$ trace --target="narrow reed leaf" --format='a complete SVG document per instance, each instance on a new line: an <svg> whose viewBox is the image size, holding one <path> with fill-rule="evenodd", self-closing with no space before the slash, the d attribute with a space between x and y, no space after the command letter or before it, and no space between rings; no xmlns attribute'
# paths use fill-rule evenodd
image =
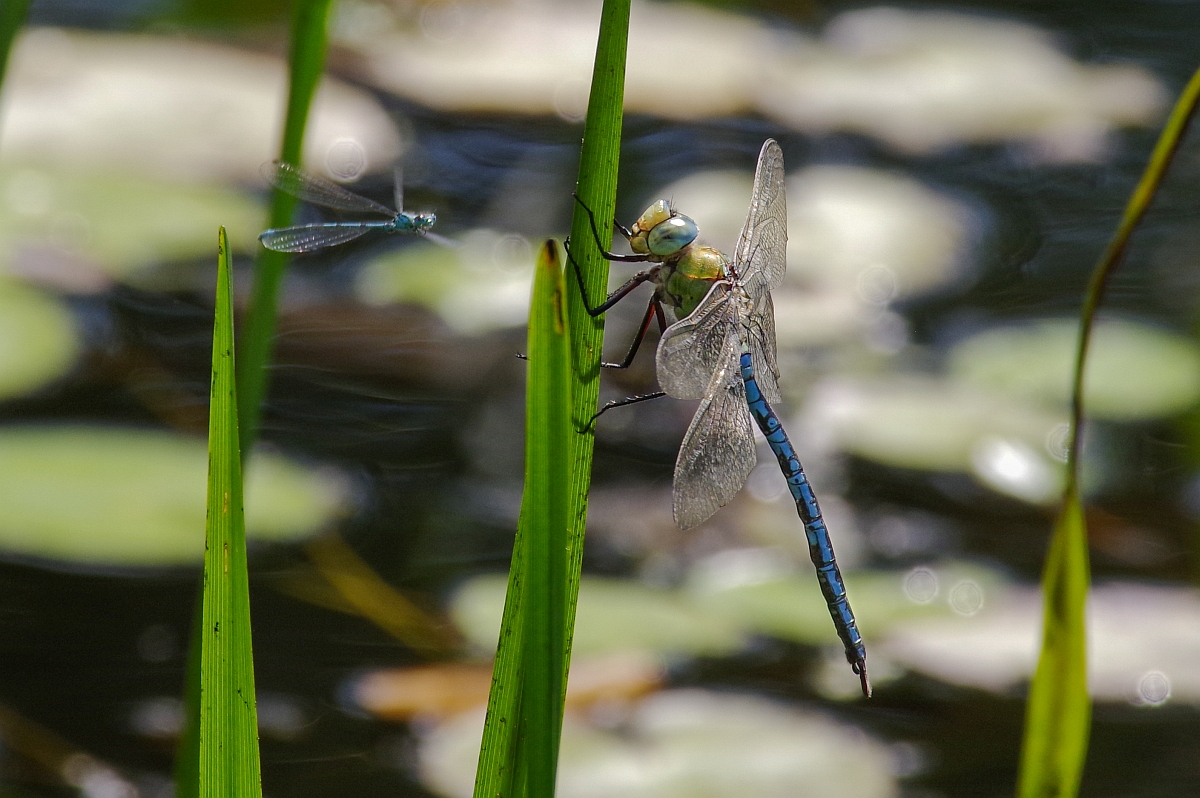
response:
<svg viewBox="0 0 1200 798"><path fill-rule="evenodd" d="M200 684L198 754L198 798L261 798L260 770L242 491L242 478L234 368L234 348L230 257L225 231L222 227L219 234L219 264L214 331L209 437L209 479L200 639Z"/></svg>
<svg viewBox="0 0 1200 798"><path fill-rule="evenodd" d="M1090 702L1087 691L1086 630L1085 617L1089 575L1086 527L1079 484L1083 407L1083 382L1095 316L1131 236L1147 210L1188 127L1200 96L1200 69L1185 88L1166 123L1148 165L1128 203L1118 229L1098 261L1088 285L1081 314L1073 378L1072 407L1064 504L1053 533L1043 577L1044 611L1043 645L1027 703L1026 720L1017 788L1018 798L1068 798L1077 794L1085 761L1090 727Z"/></svg>
<svg viewBox="0 0 1200 798"><path fill-rule="evenodd" d="M250 451L257 437L262 404L267 388L267 368L272 355L279 291L289 258L286 254L259 248L251 299L239 361L239 414L245 451ZM300 166L305 128L315 91L323 73L326 51L327 29L331 0L294 0L288 101L279 160ZM285 227L291 225L296 199L276 187L272 193L269 228Z"/></svg>
<svg viewBox="0 0 1200 798"><path fill-rule="evenodd" d="M592 209L602 226L600 233L605 250L611 246L612 227L606 223L614 218L623 113L623 103L630 8L630 0L604 0L584 134L576 193L585 205ZM576 428L586 428L597 408L604 319L590 316L575 285L567 294L571 349L575 373L572 406ZM569 654L574 624L593 459L594 435L590 431L572 436L569 517L570 521L568 582L565 623L567 631L567 658L563 664L565 674L569 668ZM580 266L589 298L604 298L608 282L608 264L591 241L591 227L586 213L576 202L571 229L571 240L586 243L569 250Z"/></svg>
<svg viewBox="0 0 1200 798"><path fill-rule="evenodd" d="M570 475L569 448L575 434L571 424L571 400L572 380L563 278L557 243L550 239L543 245L536 268L528 336L529 361L526 396L525 485L523 499L525 528L522 536L526 569L522 671L524 677L522 714L527 774L527 795L553 796L563 705L566 656L564 618L566 589L569 482Z"/></svg>
<svg viewBox="0 0 1200 798"><path fill-rule="evenodd" d="M1085 614L1089 575L1085 520L1078 492L1067 496L1054 531L1043 577L1044 605L1042 650L1027 702L1026 724L1017 794L1022 798L1059 796L1066 798L1077 793L1087 750L1091 710L1087 686L1087 667Z"/></svg>
<svg viewBox="0 0 1200 798"><path fill-rule="evenodd" d="M529 789L529 779L538 779L532 760L541 755L531 752L532 742L524 736L521 719L529 717L522 710L525 593L528 589L527 541L533 508L527 483L514 549L474 792L475 798L494 798L530 794L545 796ZM630 0L604 0L576 193L602 219L612 219L614 211L623 109L623 97ZM594 440L592 436L570 430L565 514L568 521L566 581L561 622L564 631L561 666L564 693L578 589ZM602 320L588 316L577 290L566 291L569 347L573 372L570 409L574 428L583 427L597 406L603 326ZM576 255L590 296L604 296L607 284L608 264L591 246L580 246ZM586 215L577 206L571 228L575 240L589 240L591 234ZM606 228L600 234L611 243L611 231Z"/></svg>
<svg viewBox="0 0 1200 798"><path fill-rule="evenodd" d="M2 88L11 49L16 36L23 24L30 4L30 0L5 0L0 5L0 88Z"/></svg>

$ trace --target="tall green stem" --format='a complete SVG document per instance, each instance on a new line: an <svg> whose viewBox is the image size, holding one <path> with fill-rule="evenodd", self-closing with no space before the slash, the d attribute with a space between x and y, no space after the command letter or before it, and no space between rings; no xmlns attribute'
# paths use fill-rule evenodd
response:
<svg viewBox="0 0 1200 798"><path fill-rule="evenodd" d="M290 257L283 253L260 249L239 359L239 413L242 424L244 451L249 452L257 438L261 415L261 405L268 387L268 366L272 356L280 288ZM306 125L315 92L323 72L326 52L326 34L331 0L296 0L293 17L288 101L279 160L296 165L300 165ZM269 227L282 227L291 224L296 202L292 196L276 188L272 194Z"/></svg>
<svg viewBox="0 0 1200 798"><path fill-rule="evenodd" d="M1186 131L1200 97L1200 71L1196 72L1176 103L1144 173L1128 203L1118 229L1101 256L1090 279L1081 314L1074 368L1066 484L1063 510L1055 526L1043 576L1044 609L1042 649L1028 699L1017 794L1020 798L1068 798L1077 794L1086 757L1090 724L1090 702L1087 691L1086 627L1085 617L1089 575L1086 526L1080 488L1085 369L1096 314L1131 236L1149 207Z"/></svg>

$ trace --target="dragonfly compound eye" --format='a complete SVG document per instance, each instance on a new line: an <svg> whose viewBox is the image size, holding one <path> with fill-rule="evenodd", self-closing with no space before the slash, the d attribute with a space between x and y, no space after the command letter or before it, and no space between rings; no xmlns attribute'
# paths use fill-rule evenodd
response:
<svg viewBox="0 0 1200 798"><path fill-rule="evenodd" d="M662 256L675 254L695 240L698 234L698 228L694 221L686 216L676 215L655 226L650 232L646 242L651 253Z"/></svg>

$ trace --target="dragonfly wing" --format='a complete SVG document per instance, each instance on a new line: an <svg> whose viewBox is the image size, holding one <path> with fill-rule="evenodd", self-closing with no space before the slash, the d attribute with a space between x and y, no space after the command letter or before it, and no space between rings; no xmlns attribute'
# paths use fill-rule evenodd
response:
<svg viewBox="0 0 1200 798"><path fill-rule="evenodd" d="M424 231L419 234L432 242L441 246L451 248L460 248L464 245L459 241L428 231Z"/></svg>
<svg viewBox="0 0 1200 798"><path fill-rule="evenodd" d="M302 253L311 252L351 241L363 235L372 228L364 225L350 226L334 225L306 225L266 230L258 238L265 248L276 251L291 253Z"/></svg>
<svg viewBox="0 0 1200 798"><path fill-rule="evenodd" d="M740 280L752 298L757 299L763 293L777 288L782 282L786 266L787 219L783 156L778 144L769 138L760 151L749 210L735 250L734 264Z"/></svg>
<svg viewBox="0 0 1200 798"><path fill-rule="evenodd" d="M726 355L725 348L731 332L735 331L737 321L730 301L730 286L726 283L717 283L690 315L670 326L661 337L656 356L656 370L660 385L666 393L676 398L695 399L705 397L712 374L723 364Z"/></svg>
<svg viewBox="0 0 1200 798"><path fill-rule="evenodd" d="M742 320L742 332L751 354L757 385L768 403L776 406L782 401L778 384L779 376L777 363L773 303L770 292L764 292L753 303L749 318Z"/></svg>
<svg viewBox="0 0 1200 798"><path fill-rule="evenodd" d="M712 374L706 393L688 429L676 461L673 494L673 515L679 529L688 529L705 521L736 495L757 463L751 418L738 363L740 348L736 334L730 333L724 347L722 364Z"/></svg>
<svg viewBox="0 0 1200 798"><path fill-rule="evenodd" d="M276 161L264 165L262 172L267 181L277 188L308 202L334 209L358 213L372 213L392 217L396 212L379 203L349 191L336 183L303 171L291 164Z"/></svg>

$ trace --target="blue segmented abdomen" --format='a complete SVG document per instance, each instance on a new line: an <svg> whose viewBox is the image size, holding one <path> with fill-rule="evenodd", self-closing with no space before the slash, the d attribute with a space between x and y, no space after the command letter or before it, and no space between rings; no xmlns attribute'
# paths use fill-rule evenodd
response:
<svg viewBox="0 0 1200 798"><path fill-rule="evenodd" d="M804 524L810 556L816 569L819 582L838 635L843 643L847 659L863 679L864 691L868 690L865 674L865 649L846 595L844 583L837 565L829 534L821 515L817 500L793 447L776 414L762 395L757 385L750 353L741 352L740 367L750 411L776 456L796 503L798 512Z"/></svg>

